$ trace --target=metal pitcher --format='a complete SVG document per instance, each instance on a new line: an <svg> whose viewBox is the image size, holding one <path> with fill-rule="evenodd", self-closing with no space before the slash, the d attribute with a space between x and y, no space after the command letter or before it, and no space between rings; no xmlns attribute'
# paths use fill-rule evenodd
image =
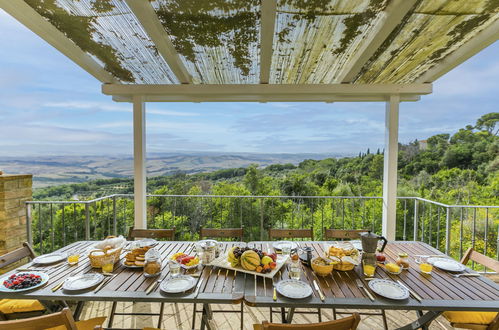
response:
<svg viewBox="0 0 499 330"><path fill-rule="evenodd" d="M384 241L382 247L378 250L381 252L383 251L388 241L385 237L381 236L375 234L370 231L363 233L360 234L363 252L368 253L376 253L376 251L378 247L378 241L380 240Z"/></svg>
<svg viewBox="0 0 499 330"><path fill-rule="evenodd" d="M196 250L198 254L200 257L202 264L207 264L211 263L214 259L218 257L221 249L221 243L218 242L214 240L200 240L196 245Z"/></svg>

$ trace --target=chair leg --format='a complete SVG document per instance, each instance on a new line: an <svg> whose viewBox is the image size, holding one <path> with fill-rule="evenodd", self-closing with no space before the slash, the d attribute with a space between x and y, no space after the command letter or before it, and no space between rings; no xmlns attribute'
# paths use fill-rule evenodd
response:
<svg viewBox="0 0 499 330"><path fill-rule="evenodd" d="M157 328L161 329L161 325L163 320L164 308L164 303L162 303L160 304L160 308L159 315L158 324Z"/></svg>
<svg viewBox="0 0 499 330"><path fill-rule="evenodd" d="M387 321L385 310L382 310L381 313L383 321L384 329L387 330L388 330L388 326Z"/></svg>
<svg viewBox="0 0 499 330"><path fill-rule="evenodd" d="M114 319L115 314L117 306L117 302L113 302L109 318L108 325L107 327L110 328L112 328L112 326Z"/></svg>

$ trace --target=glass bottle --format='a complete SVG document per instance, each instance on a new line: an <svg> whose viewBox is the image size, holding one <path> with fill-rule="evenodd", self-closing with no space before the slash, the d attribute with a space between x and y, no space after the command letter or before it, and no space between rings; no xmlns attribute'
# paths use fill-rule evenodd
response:
<svg viewBox="0 0 499 330"><path fill-rule="evenodd" d="M161 272L161 267L160 254L156 249L152 248L147 251L145 255L144 268L144 276L149 277L153 277L159 275Z"/></svg>

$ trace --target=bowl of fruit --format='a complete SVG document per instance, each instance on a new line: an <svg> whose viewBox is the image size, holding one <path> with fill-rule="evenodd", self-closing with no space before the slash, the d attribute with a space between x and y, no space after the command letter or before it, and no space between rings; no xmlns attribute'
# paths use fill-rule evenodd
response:
<svg viewBox="0 0 499 330"><path fill-rule="evenodd" d="M265 274L272 272L277 266L277 254L273 253L269 254L260 250L256 248L244 247L239 247L235 246L229 250L227 256L227 260L232 268L237 268L239 267L247 271Z"/></svg>
<svg viewBox="0 0 499 330"><path fill-rule="evenodd" d="M41 272L24 272L22 273L13 274L11 275L0 279L0 283L3 283L0 286L0 291L7 292L17 292L31 290L42 286L47 283L49 279L49 275L45 273Z"/></svg>
<svg viewBox="0 0 499 330"><path fill-rule="evenodd" d="M192 269L198 266L199 264L199 258L194 256L191 256L182 252L178 252L180 253L176 253L170 257L171 260L176 261L179 263L182 268L187 269Z"/></svg>

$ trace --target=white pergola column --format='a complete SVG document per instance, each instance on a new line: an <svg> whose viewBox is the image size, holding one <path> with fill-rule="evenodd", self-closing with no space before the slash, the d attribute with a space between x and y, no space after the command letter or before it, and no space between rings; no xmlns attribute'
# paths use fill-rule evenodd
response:
<svg viewBox="0 0 499 330"><path fill-rule="evenodd" d="M382 234L389 240L395 240L396 230L396 213L397 191L398 145L399 106L400 100L400 95L391 95L386 103L385 122L385 143L384 162L383 185L383 198L382 221Z"/></svg>
<svg viewBox="0 0 499 330"><path fill-rule="evenodd" d="M133 98L133 126L134 148L134 227L138 229L147 229L146 198L146 144L145 105L143 96L139 95L135 95Z"/></svg>

